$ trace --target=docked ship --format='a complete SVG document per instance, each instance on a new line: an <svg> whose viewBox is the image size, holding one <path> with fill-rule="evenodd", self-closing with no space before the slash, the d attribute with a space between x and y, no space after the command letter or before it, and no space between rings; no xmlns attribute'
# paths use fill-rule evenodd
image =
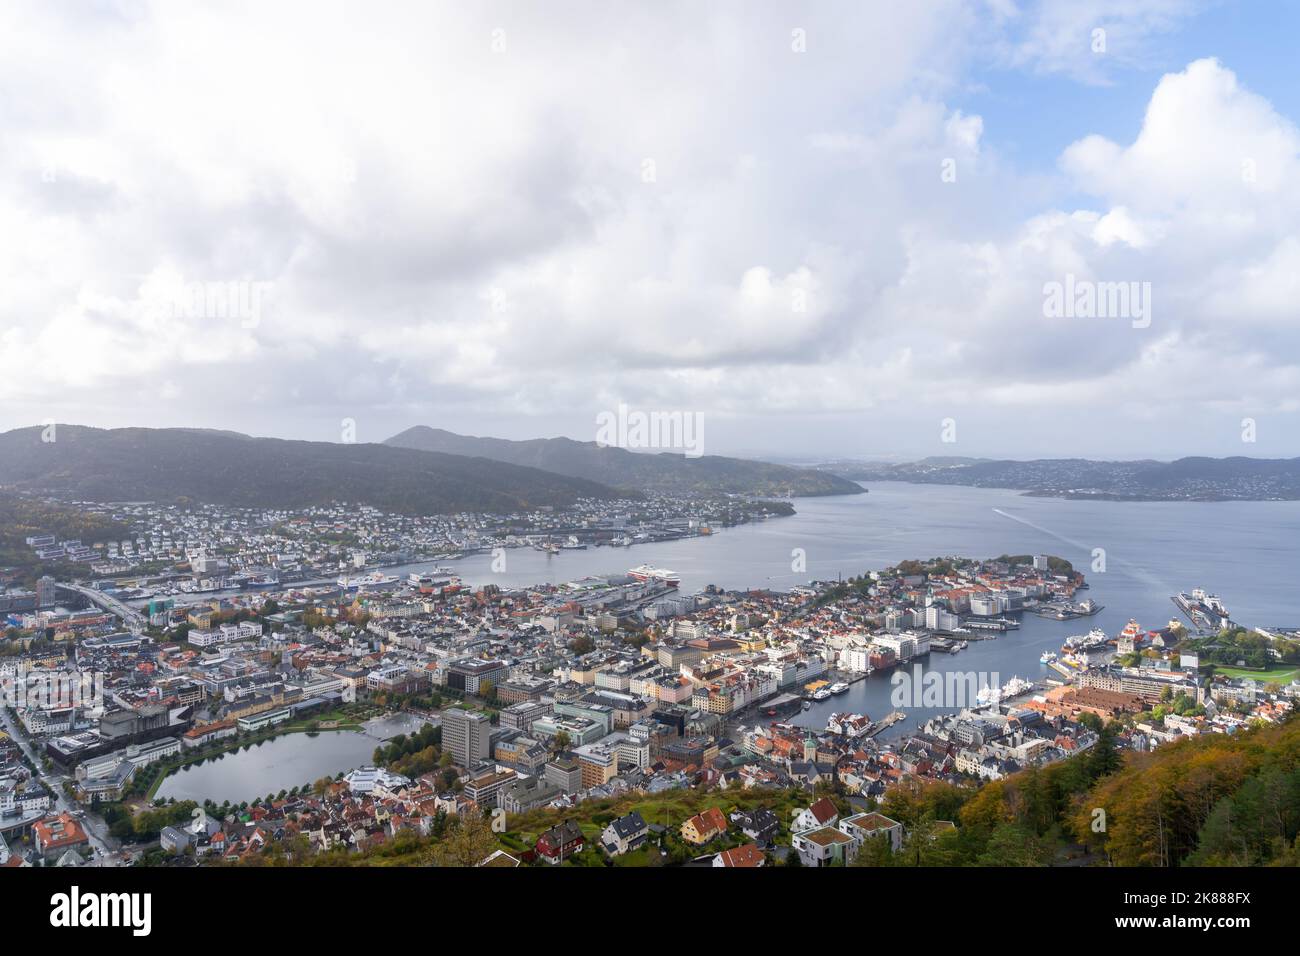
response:
<svg viewBox="0 0 1300 956"><path fill-rule="evenodd" d="M360 588L385 586L397 583L399 579L392 575L386 575L376 571L363 575L357 576L341 575L337 582L339 587L346 590L354 590Z"/></svg>
<svg viewBox="0 0 1300 956"><path fill-rule="evenodd" d="M1050 651L1045 651L1040 657L1040 664L1047 665L1057 660L1057 654Z"/></svg>
<svg viewBox="0 0 1300 956"><path fill-rule="evenodd" d="M1069 650L1087 650L1104 646L1110 640L1105 631L1100 628L1094 628L1086 635L1078 635L1067 638L1063 646Z"/></svg>
<svg viewBox="0 0 1300 956"><path fill-rule="evenodd" d="M829 689L831 694L836 695L846 692L850 689L850 685L848 683L840 681L831 685Z"/></svg>
<svg viewBox="0 0 1300 956"><path fill-rule="evenodd" d="M1230 618L1230 613L1224 604L1216 595L1210 594L1201 588L1195 588L1190 593L1182 592L1172 598L1173 603L1185 614L1198 631L1215 632L1231 627L1233 623Z"/></svg>
<svg viewBox="0 0 1300 956"><path fill-rule="evenodd" d="M665 569L652 567L648 565L641 565L628 570L627 574L634 579L643 582L652 580L659 581L673 588L679 587L680 577L676 572Z"/></svg>
<svg viewBox="0 0 1300 956"><path fill-rule="evenodd" d="M1138 623L1135 619L1131 619L1120 633L1119 638L1119 642L1128 642L1135 647L1141 642L1143 635L1143 631Z"/></svg>
<svg viewBox="0 0 1300 956"><path fill-rule="evenodd" d="M1000 688L989 687L981 688L976 697L976 704L981 707L996 705L1002 700L1019 696L1033 689L1033 683L1018 677L1014 677Z"/></svg>
<svg viewBox="0 0 1300 956"><path fill-rule="evenodd" d="M821 688L815 692L812 696L814 700L819 702L827 700L831 697L831 693L829 689L825 688Z"/></svg>

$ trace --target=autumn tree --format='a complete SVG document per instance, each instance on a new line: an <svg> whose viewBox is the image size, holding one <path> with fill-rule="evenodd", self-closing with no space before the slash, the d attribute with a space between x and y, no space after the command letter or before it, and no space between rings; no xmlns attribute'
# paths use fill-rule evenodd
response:
<svg viewBox="0 0 1300 956"><path fill-rule="evenodd" d="M471 813L451 823L443 839L433 847L432 865L451 867L475 867L493 853L498 847L497 840L488 823L481 815Z"/></svg>

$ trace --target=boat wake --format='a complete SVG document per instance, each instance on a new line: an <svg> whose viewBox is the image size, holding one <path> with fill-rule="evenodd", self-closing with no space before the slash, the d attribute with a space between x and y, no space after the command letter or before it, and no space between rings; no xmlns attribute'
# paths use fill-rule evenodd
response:
<svg viewBox="0 0 1300 956"><path fill-rule="evenodd" d="M1085 553L1091 555L1094 547L1072 539L1000 508L990 509L995 513L1064 543ZM1167 590L1165 583L1157 579L1146 570L1114 556L1108 552L1106 556L1107 562L1121 566L1133 577L1154 588L1162 588Z"/></svg>

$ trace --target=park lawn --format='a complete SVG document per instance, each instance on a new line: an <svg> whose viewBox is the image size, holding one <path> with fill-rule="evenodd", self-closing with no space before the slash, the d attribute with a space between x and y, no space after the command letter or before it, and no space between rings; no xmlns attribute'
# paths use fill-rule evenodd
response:
<svg viewBox="0 0 1300 956"><path fill-rule="evenodd" d="M1232 678L1249 678L1265 683L1271 683L1286 684L1300 677L1300 666L1276 665L1263 671L1219 665L1215 665L1215 673Z"/></svg>

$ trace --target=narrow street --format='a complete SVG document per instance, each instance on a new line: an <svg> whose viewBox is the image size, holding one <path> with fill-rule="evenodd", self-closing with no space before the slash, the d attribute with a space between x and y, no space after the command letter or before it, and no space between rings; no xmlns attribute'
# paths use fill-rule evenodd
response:
<svg viewBox="0 0 1300 956"><path fill-rule="evenodd" d="M120 845L111 835L105 821L97 815L84 810L64 793L63 786L69 777L58 774L47 774L39 757L28 740L19 720L10 708L1 708L0 716L4 729L18 745L36 772L37 778L50 792L54 811L66 812L74 816L85 831L94 853L93 866L110 866L121 865L117 855Z"/></svg>

